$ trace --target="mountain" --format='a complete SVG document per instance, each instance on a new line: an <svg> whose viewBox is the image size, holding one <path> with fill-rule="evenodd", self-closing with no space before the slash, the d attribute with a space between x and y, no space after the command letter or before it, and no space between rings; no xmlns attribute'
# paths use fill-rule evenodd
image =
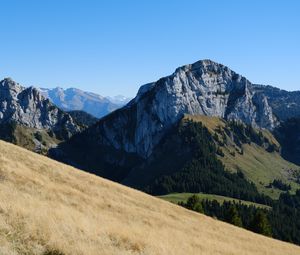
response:
<svg viewBox="0 0 300 255"><path fill-rule="evenodd" d="M281 89L270 86L259 85L255 84L253 86L256 92L265 95L267 98L269 103L273 110L273 112L279 119L283 121L294 117L300 117L300 91L289 91L281 90Z"/></svg>
<svg viewBox="0 0 300 255"><path fill-rule="evenodd" d="M75 122L69 114L61 110L51 103L48 99L44 98L38 90L32 87L26 88L15 82L9 78L0 81L0 138L16 143L33 150L41 150L47 147L52 147L58 144L58 140L64 140L81 131L82 127Z"/></svg>
<svg viewBox="0 0 300 255"><path fill-rule="evenodd" d="M229 120L238 120L257 128L264 128L272 130L279 125L279 121L274 115L267 98L264 94L256 92L255 88L247 79L231 70L227 67L209 60L203 60L190 65L186 65L179 68L171 75L149 84L142 86L133 100L125 106L104 117L92 127L72 139L60 148L65 153L65 157L71 162L82 161L87 162L88 168L100 173L106 172L105 176L120 180L124 179L133 166L150 157L155 149L168 132L183 118L184 114L214 116ZM80 148L84 145L87 152L76 151L76 147Z"/></svg>
<svg viewBox="0 0 300 255"><path fill-rule="evenodd" d="M73 88L64 89L56 87L58 88L50 89L40 88L41 93L48 98L56 105L60 108L66 111L70 111L79 110L87 112L95 117L100 118L117 109L126 104L129 100L128 98L121 96L111 97L104 97L94 93L90 92L83 91L79 89Z"/></svg>
<svg viewBox="0 0 300 255"><path fill-rule="evenodd" d="M1 104L0 109L0 123L3 124L11 122L15 122L22 125L33 128L49 129L58 130L64 127L67 128L71 135L79 131L78 127L74 123L70 115L60 110L56 107L40 94L38 90L32 87L26 88L8 78L0 81L0 100Z"/></svg>
<svg viewBox="0 0 300 255"><path fill-rule="evenodd" d="M253 90L252 85L247 79L232 71L227 67L209 60L205 60L178 68L172 75L161 79L154 83L148 84L141 87L135 99L126 107L108 116L99 123L98 126L104 144L111 144L115 148L119 150L123 150L129 153L135 153L142 157L147 157L151 154L154 147L164 135L168 129L180 120L184 114L215 116L229 120L236 119L256 127L271 129L275 128L279 124L272 111L267 99L263 94L257 93Z"/></svg>
<svg viewBox="0 0 300 255"><path fill-rule="evenodd" d="M73 119L76 123L84 127L88 127L93 125L94 124L98 121L98 119L90 114L84 111L75 110L73 111L69 111L68 113Z"/></svg>
<svg viewBox="0 0 300 255"><path fill-rule="evenodd" d="M232 255L245 253L256 255L264 254L283 255L289 255L300 254L300 247L263 236L188 210L173 204L79 170L5 142L0 141L0 202L0 254L9 255L34 254L38 255L97 254L143 254L147 255L162 254L217 254Z"/></svg>
<svg viewBox="0 0 300 255"><path fill-rule="evenodd" d="M268 199L261 194L277 200L283 191L269 185L278 179L291 185L291 193L299 189L300 169L296 162L285 156L286 147L277 133L290 135L291 132L280 131L284 122L274 115L268 98L245 78L237 74L224 66L208 60L205 60L179 68L172 75L141 87L136 97L129 104L104 117L91 127L50 151L50 156L89 171L98 175L147 192L151 194L160 195L177 192L201 192L232 197L260 203L268 203ZM241 171L243 175L235 175Z"/></svg>

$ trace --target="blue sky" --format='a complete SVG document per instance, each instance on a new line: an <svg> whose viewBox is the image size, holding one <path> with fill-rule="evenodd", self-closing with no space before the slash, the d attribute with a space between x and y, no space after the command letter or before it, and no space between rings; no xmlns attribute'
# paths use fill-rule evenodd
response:
<svg viewBox="0 0 300 255"><path fill-rule="evenodd" d="M179 66L208 58L226 65L245 76L252 82L273 85L288 90L300 90L300 1L252 0L217 0L213 1L187 0L94 0L26 0L0 0L1 15L0 30L0 78L11 77L18 82L27 86L33 85L45 87L76 87L105 95L114 95L121 94L134 97L139 86L170 74Z"/></svg>

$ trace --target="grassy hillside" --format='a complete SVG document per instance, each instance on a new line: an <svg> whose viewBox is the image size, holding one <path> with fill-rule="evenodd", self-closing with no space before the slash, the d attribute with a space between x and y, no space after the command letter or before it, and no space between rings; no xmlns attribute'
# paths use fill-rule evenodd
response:
<svg viewBox="0 0 300 255"><path fill-rule="evenodd" d="M190 211L157 198L81 171L18 147L1 141L0 146L0 254L6 255L27 254L47 255L106 254L209 254L268 254L289 255L300 254L300 248L294 245L271 239Z"/></svg>
<svg viewBox="0 0 300 255"><path fill-rule="evenodd" d="M234 158L229 152L224 150L225 156L222 160L228 169L236 170L241 169L249 179L255 183L259 191L260 191L274 198L278 198L281 191L277 189L273 188L266 188L267 185L275 179L280 179L287 183L291 184L293 193L298 188L300 188L299 184L295 183L295 181L291 179L292 177L290 170L298 170L299 167L285 160L277 153L269 153L262 148L256 145L250 145L243 145L244 155L236 154Z"/></svg>
<svg viewBox="0 0 300 255"><path fill-rule="evenodd" d="M291 185L293 193L300 186L293 177L295 173L299 173L300 167L283 159L277 151L269 152L263 147L251 142L251 144L246 143L241 146L243 153L240 154L241 150L232 139L226 133L227 144L221 145L220 147L225 156L219 156L219 158L225 165L227 169L234 172L240 170L245 174L247 178L255 183L259 191L275 199L278 198L281 191L274 188L267 188L266 186L275 179L279 179ZM186 115L185 118L203 123L213 135L216 134L216 130L224 130L227 122L217 117L199 116ZM272 134L266 130L262 130L263 136L267 138L270 142L276 146L279 146L279 144Z"/></svg>
<svg viewBox="0 0 300 255"><path fill-rule="evenodd" d="M27 127L13 123L9 123L0 125L0 139L9 142L13 143L17 145L25 148L29 150L37 152L46 155L49 148L57 146L62 140L57 139L53 132L42 129L36 129Z"/></svg>
<svg viewBox="0 0 300 255"><path fill-rule="evenodd" d="M178 204L176 203L181 202L186 202L188 198L194 194L195 194L202 200L206 200L206 199L211 201L214 200L218 201L221 205L224 201L230 201L238 203L240 202L242 204L250 206L251 205L261 208L271 208L268 206L252 202L241 200L236 199L234 198L217 195L200 193L173 193L168 195L158 196L158 197L170 202Z"/></svg>

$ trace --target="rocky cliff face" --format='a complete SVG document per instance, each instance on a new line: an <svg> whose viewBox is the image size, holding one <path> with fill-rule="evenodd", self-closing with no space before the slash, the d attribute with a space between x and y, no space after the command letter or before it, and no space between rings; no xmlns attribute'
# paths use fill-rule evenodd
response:
<svg viewBox="0 0 300 255"><path fill-rule="evenodd" d="M48 99L44 98L38 90L32 87L25 88L8 78L0 81L0 124L15 123L30 128L51 130L54 132L59 132L63 131L65 137L69 137L80 131L81 128L75 123L70 115L62 111L51 103Z"/></svg>
<svg viewBox="0 0 300 255"><path fill-rule="evenodd" d="M245 78L231 70L227 67L209 60L203 60L190 65L186 65L177 69L172 75L163 78L153 83L147 84L141 87L136 97L128 105L121 109L114 112L101 120L92 129L87 130L98 145L111 146L115 149L139 155L140 157L147 158L168 130L183 117L184 114L216 116L229 120L238 120L256 127L262 128L273 129L278 123L274 115L266 97L260 93L256 93L251 83Z"/></svg>
<svg viewBox="0 0 300 255"><path fill-rule="evenodd" d="M274 114L282 121L284 121L290 118L295 118L293 117L299 118L300 116L300 91L288 91L282 90L278 88L270 86L259 85L255 84L254 86L253 84L254 89L257 94L262 94L266 97L269 103L269 104L272 108Z"/></svg>

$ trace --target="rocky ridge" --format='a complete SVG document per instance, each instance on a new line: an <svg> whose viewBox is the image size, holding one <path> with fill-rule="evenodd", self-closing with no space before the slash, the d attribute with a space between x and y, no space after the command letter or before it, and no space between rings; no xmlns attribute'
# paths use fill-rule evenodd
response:
<svg viewBox="0 0 300 255"><path fill-rule="evenodd" d="M0 81L0 124L15 123L29 128L51 130L54 132L63 132L66 139L81 130L80 126L75 123L70 115L64 112L51 103L48 99L44 98L38 90L32 87L26 88L15 82L9 78Z"/></svg>
<svg viewBox="0 0 300 255"><path fill-rule="evenodd" d="M269 104L272 108L274 114L282 121L284 121L291 118L296 118L300 117L300 91L288 91L284 90L268 85L269 86L255 84L254 86L253 84L254 89L257 94L263 94L267 99L269 103Z"/></svg>

